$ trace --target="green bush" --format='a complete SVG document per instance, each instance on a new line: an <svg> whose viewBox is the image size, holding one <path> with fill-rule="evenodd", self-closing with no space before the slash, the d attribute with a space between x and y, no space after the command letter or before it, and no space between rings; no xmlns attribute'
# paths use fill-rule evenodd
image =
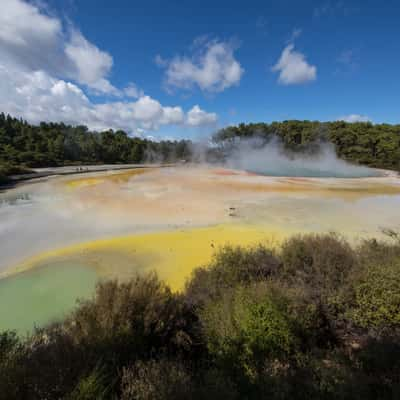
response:
<svg viewBox="0 0 400 400"><path fill-rule="evenodd" d="M400 241L398 236L396 232L388 231L388 230L384 232L387 233L387 240L380 240L372 239L362 240L360 244L356 249L357 255L360 261L361 266L381 264L387 264L398 261L400 258Z"/></svg>
<svg viewBox="0 0 400 400"><path fill-rule="evenodd" d="M88 368L84 354L75 347L69 337L62 332L57 326L38 331L33 335L20 342L13 351L8 353L8 360L6 364L0 363L0 399L27 399L31 400L42 399L58 399L70 392L82 372Z"/></svg>
<svg viewBox="0 0 400 400"><path fill-rule="evenodd" d="M237 288L225 293L223 297L217 302L208 304L201 314L201 319L204 329L209 351L216 361L225 367L231 368L236 367L249 378L254 379L267 362L284 362L296 349L295 323L288 314L288 304L285 298L265 285L258 285L245 288Z"/></svg>
<svg viewBox="0 0 400 400"><path fill-rule="evenodd" d="M169 287L159 280L154 274L143 277L137 277L127 282L119 283L115 281L103 282L97 286L95 297L91 300L81 302L79 306L63 324L63 328L77 345L83 345L94 350L94 355L101 349L103 357L113 359L118 355L123 360L134 354L138 357L148 357L153 354L170 353L190 353L193 344L196 327L196 317L185 303L183 297L176 293L172 293Z"/></svg>
<svg viewBox="0 0 400 400"><path fill-rule="evenodd" d="M356 324L361 327L378 331L387 331L392 332L397 329L400 333L400 259L397 262L386 265L378 264L367 267L361 276L359 281L354 283L354 305L348 313L349 318Z"/></svg>
<svg viewBox="0 0 400 400"><path fill-rule="evenodd" d="M121 400L166 400L170 399L179 400L185 400L191 398L193 394L193 384L191 376L186 369L181 363L167 360L152 360L145 362L138 361L131 367L124 369L123 374L121 388Z"/></svg>
<svg viewBox="0 0 400 400"><path fill-rule="evenodd" d="M288 239L283 243L280 254L283 264L282 278L292 283L305 286L317 295L328 296L332 294L340 288L345 282L348 275L357 263L356 254L350 246L345 240L334 234L310 234L306 235L299 235Z"/></svg>
<svg viewBox="0 0 400 400"><path fill-rule="evenodd" d="M335 327L336 319L336 315L331 312L329 307L318 299L310 295L309 291L302 287L290 286L280 282L275 284L288 300L288 313L296 322L296 332L301 344L300 351L309 351L313 349L329 348L336 344L338 339Z"/></svg>
<svg viewBox="0 0 400 400"><path fill-rule="evenodd" d="M196 269L187 283L185 292L187 298L191 304L197 305L201 305L210 300L216 300L225 289L229 288L233 288L239 285L244 285L265 280L275 275L279 269L280 263L273 250L259 244L258 246L246 248L238 246L224 246L215 254L210 264L206 267Z"/></svg>
<svg viewBox="0 0 400 400"><path fill-rule="evenodd" d="M76 398L80 396L93 397L103 389L102 382L96 368L99 364L103 365L101 372L108 376L107 389L114 392L119 385L118 371L138 359L148 360L156 355L167 354L179 355L195 359L199 341L195 337L197 320L193 313L186 305L181 295L172 293L168 287L152 274L119 284L115 281L99 283L94 298L80 303L76 310L64 321L38 330L30 337L20 343L10 334L3 334L0 341L2 352L8 356L3 358L8 362L0 362L0 395L7 399L59 399L69 393Z"/></svg>
<svg viewBox="0 0 400 400"><path fill-rule="evenodd" d="M90 374L81 378L71 394L67 396L66 400L104 400L109 398L109 387L111 386L109 382L106 382L110 379L104 373L101 368L96 367Z"/></svg>
<svg viewBox="0 0 400 400"><path fill-rule="evenodd" d="M235 386L231 380L220 369L212 368L210 369L206 368L202 371L195 372L192 368L187 367L181 360L154 359L145 362L139 361L132 366L123 369L123 373L121 387L121 400L184 400L188 399L199 400L219 399L232 400L239 399L239 395Z"/></svg>
<svg viewBox="0 0 400 400"><path fill-rule="evenodd" d="M7 331L0 334L0 399L16 399L20 396L21 392L18 387L16 377L20 376L20 371L24 368L21 364L21 361L23 353L23 347L22 343L15 332Z"/></svg>
<svg viewBox="0 0 400 400"><path fill-rule="evenodd" d="M29 337L19 338L12 332L0 333L0 399L55 399L180 399L207 400L223 398L228 400L261 398L301 400L310 399L392 399L400 396L400 244L395 234L392 241L365 240L354 250L341 238L331 234L297 236L286 241L281 250L275 252L263 246L250 248L226 247L217 254L209 265L194 272L183 293L173 293L168 286L152 274L121 283L114 281L100 283L92 299L80 302L75 310L63 321L38 329Z"/></svg>

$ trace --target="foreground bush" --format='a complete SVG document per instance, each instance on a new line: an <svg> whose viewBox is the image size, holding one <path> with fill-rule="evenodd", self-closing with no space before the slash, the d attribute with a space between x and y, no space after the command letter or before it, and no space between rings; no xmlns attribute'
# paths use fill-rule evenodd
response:
<svg viewBox="0 0 400 400"><path fill-rule="evenodd" d="M132 399L139 400L157 400L172 399L181 400L188 399L193 393L193 383L190 375L181 363L163 360L160 361L152 360L147 362L138 362L133 366L124 370L122 380L122 400L128 400Z"/></svg>
<svg viewBox="0 0 400 400"><path fill-rule="evenodd" d="M282 246L281 253L281 258L283 262L283 275L285 279L294 283L304 285L312 291L323 296L329 296L339 289L344 283L347 276L356 264L356 257L354 252L348 243L343 239L334 234L312 235L295 236L285 241Z"/></svg>
<svg viewBox="0 0 400 400"><path fill-rule="evenodd" d="M278 251L262 245L253 248L225 247L214 258L210 264L195 271L183 293L174 293L153 274L120 283L114 281L100 283L92 299L80 302L77 307L65 320L37 330L27 338L19 338L12 332L0 333L0 399L88 399L175 399L294 399L394 399L400 396L400 243L395 234L392 241L366 240L353 249L343 238L331 234L296 236L287 240Z"/></svg>
<svg viewBox="0 0 400 400"><path fill-rule="evenodd" d="M94 299L82 302L79 306L63 324L63 328L76 344L93 350L96 357L99 350L104 358L108 356L112 359L118 356L123 360L134 355L140 357L149 357L162 354L190 353L196 328L196 317L185 303L181 295L174 293L154 275L150 275L144 278L139 277L120 284L115 281L100 283L97 288Z"/></svg>
<svg viewBox="0 0 400 400"><path fill-rule="evenodd" d="M217 299L226 289L233 288L239 285L246 285L251 283L263 281L271 277L277 273L280 266L280 260L275 256L275 251L262 245L257 245L259 246L247 248L227 246L222 247L214 256L210 264L206 267L199 268L194 271L191 278L186 285L186 296L193 305L201 305L208 301Z"/></svg>
<svg viewBox="0 0 400 400"><path fill-rule="evenodd" d="M249 286L245 289L241 288L228 292L218 301L210 304L202 311L201 316L210 353L215 358L217 363L226 368L238 369L250 379L254 379L267 362L284 361L294 352L296 345L295 322L288 313L287 299L280 294L272 291L268 286Z"/></svg>
<svg viewBox="0 0 400 400"><path fill-rule="evenodd" d="M198 400L220 399L229 400L235 400L240 398L237 389L233 383L221 370L213 368L195 371L180 361L163 359L156 359L145 362L139 361L132 366L124 369L122 378L121 393L121 400L162 400L166 399L183 400L189 399Z"/></svg>
<svg viewBox="0 0 400 400"><path fill-rule="evenodd" d="M173 354L195 358L195 349L199 341L195 339L196 317L186 305L182 296L174 293L154 275L144 277L138 277L128 282L119 284L115 281L100 283L93 299L82 302L77 308L64 322L36 331L32 336L21 342L12 334L3 334L1 342L2 360L0 364L0 395L7 399L57 399L70 393L71 398L84 397L82 393L93 393L93 398L97 398L107 387L119 387L119 370L139 359L149 359L154 356ZM105 388L102 384L103 373L108 381Z"/></svg>
<svg viewBox="0 0 400 400"><path fill-rule="evenodd" d="M359 327L370 329L379 332L395 333L396 331L400 333L400 259L396 262L388 265L377 264L373 266L369 266L360 277L359 281L354 284L354 306L349 312L349 316Z"/></svg>

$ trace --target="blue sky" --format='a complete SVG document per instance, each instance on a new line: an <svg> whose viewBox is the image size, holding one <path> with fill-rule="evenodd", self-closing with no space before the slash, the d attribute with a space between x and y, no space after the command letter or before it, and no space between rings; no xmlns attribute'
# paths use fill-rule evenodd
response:
<svg viewBox="0 0 400 400"><path fill-rule="evenodd" d="M159 137L197 137L206 135L220 127L235 123L295 119L332 120L340 118L351 121L366 120L377 122L399 123L400 117L400 3L396 1L204 1L172 1L84 0L42 0L38 1L5 0L0 23L0 53L0 77L12 83L0 85L0 108L36 122L43 119L62 120L71 123L85 123L95 129L122 128L134 133ZM33 100L23 99L21 94Z"/></svg>

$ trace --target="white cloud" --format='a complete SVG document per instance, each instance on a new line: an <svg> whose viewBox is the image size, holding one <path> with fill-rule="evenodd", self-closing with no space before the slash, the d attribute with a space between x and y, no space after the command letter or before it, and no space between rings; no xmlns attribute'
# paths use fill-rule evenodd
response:
<svg viewBox="0 0 400 400"><path fill-rule="evenodd" d="M17 117L21 117L33 123L38 123L42 121L61 121L72 124L86 124L89 128L99 130L112 128L117 129L123 129L129 132L141 132L149 130L155 130L164 125L182 125L193 126L206 125L217 120L217 116L213 113L207 113L198 106L193 107L187 114L178 106L172 107L164 106L154 99L148 96L142 96L138 100L130 102L122 101L96 104L92 103L84 93L76 84L55 78L43 71L28 72L0 64L0 109L5 112Z"/></svg>
<svg viewBox="0 0 400 400"><path fill-rule="evenodd" d="M166 67L166 84L168 88L192 89L194 86L198 86L201 90L211 92L220 92L230 87L238 84L244 71L240 64L234 57L234 46L230 43L215 40L206 42L202 39L194 42L195 54L189 57L185 56L177 56L169 61L157 56L156 61L158 65Z"/></svg>
<svg viewBox="0 0 400 400"><path fill-rule="evenodd" d="M161 120L162 123L181 124L183 123L185 118L184 113L181 108L182 107L164 107L163 110L163 117Z"/></svg>
<svg viewBox="0 0 400 400"><path fill-rule="evenodd" d="M0 18L0 59L6 59L10 62L14 62L20 67L34 71L43 70L63 79L67 78L88 86L96 92L119 95L119 92L106 78L113 64L113 59L109 54L99 49L91 43L76 29L64 29L62 22L58 18L47 15L35 5L22 0L2 0Z"/></svg>
<svg viewBox="0 0 400 400"><path fill-rule="evenodd" d="M144 96L144 94L143 90L140 89L132 82L128 84L128 86L123 89L124 94L128 97L134 98L138 98Z"/></svg>
<svg viewBox="0 0 400 400"><path fill-rule="evenodd" d="M195 105L187 114L187 124L190 126L197 126L210 124L214 124L217 120L217 115L214 113L207 113L201 109L198 105Z"/></svg>
<svg viewBox="0 0 400 400"><path fill-rule="evenodd" d="M18 64L23 65L30 69L56 69L60 57L62 57L62 50L60 47L60 41L62 37L62 24L58 19L42 14L38 8L28 3L18 0L2 0L1 4L0 21L0 57L15 60Z"/></svg>
<svg viewBox="0 0 400 400"><path fill-rule="evenodd" d="M53 78L50 75L43 71L28 72L8 67L4 65L0 65L0 109L3 111L12 115L25 118L32 122L36 123L42 120L50 120L70 122L77 122L82 111L87 108L90 102L81 89L74 84Z"/></svg>
<svg viewBox="0 0 400 400"><path fill-rule="evenodd" d="M100 92L119 95L119 91L105 78L111 70L113 63L112 57L107 53L98 49L95 45L89 42L80 32L72 28L69 40L65 46L65 54L73 66L73 70L68 74L70 78L75 79L80 83L88 85L91 88Z"/></svg>
<svg viewBox="0 0 400 400"><path fill-rule="evenodd" d="M364 115L355 114L352 114L338 118L339 121L343 121L351 123L358 122L371 122L372 120L368 116Z"/></svg>
<svg viewBox="0 0 400 400"><path fill-rule="evenodd" d="M33 3L20 0L2 0L0 18L0 111L23 118L33 123L44 121L55 121L73 124L84 124L93 129L123 129L129 132L142 133L146 130L155 130L164 125L182 125L191 126L209 123L209 119L216 120L216 115L196 108L199 115L197 123L179 107L164 106L154 99L146 95L132 83L122 90L115 88L107 78L113 64L113 57L88 41L81 32L73 28L65 30L60 20L47 14ZM116 95L121 99L124 95L135 99L135 101L116 101L97 104L91 101L84 92L80 85L90 89L91 93L103 93Z"/></svg>
<svg viewBox="0 0 400 400"><path fill-rule="evenodd" d="M284 49L277 63L272 67L272 71L279 72L279 77L278 79L279 83L286 85L307 83L316 79L317 71L316 66L308 64L303 54L294 50L294 44L289 44Z"/></svg>

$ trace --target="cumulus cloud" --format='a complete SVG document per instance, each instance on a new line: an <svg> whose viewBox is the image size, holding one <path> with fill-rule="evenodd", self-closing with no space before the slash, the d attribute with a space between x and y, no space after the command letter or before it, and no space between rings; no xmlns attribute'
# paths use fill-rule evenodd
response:
<svg viewBox="0 0 400 400"><path fill-rule="evenodd" d="M370 122L372 121L371 118L365 115L354 114L350 114L350 115L339 117L341 118L338 118L339 121L343 121L351 123L358 122Z"/></svg>
<svg viewBox="0 0 400 400"><path fill-rule="evenodd" d="M198 124L189 122L194 120L179 107L164 106L155 99L147 96L131 82L124 90L116 89L107 78L113 64L112 57L87 40L80 31L74 28L64 29L60 20L53 16L48 15L35 4L20 0L2 0L2 11L0 15L0 110L11 115L23 118L33 123L44 121L60 121L72 124L84 124L93 129L124 129L132 133L142 133L146 130L154 130L163 125L181 125L194 126ZM120 99L124 96L134 98L135 101L117 101L102 103L92 103L80 85L90 89L90 93L104 93L114 95ZM215 114L206 112L198 108L198 121L203 120L206 125L209 119L217 119Z"/></svg>
<svg viewBox="0 0 400 400"><path fill-rule="evenodd" d="M71 78L76 79L79 83L87 85L93 89L100 92L118 95L119 91L105 78L111 70L113 63L112 57L107 53L99 49L93 44L88 41L80 32L75 29L72 29L69 40L65 46L65 54L73 68L71 72L67 71L66 72Z"/></svg>
<svg viewBox="0 0 400 400"><path fill-rule="evenodd" d="M220 92L234 85L238 85L243 74L244 70L238 61L234 57L235 46L231 43L216 40L206 41L204 39L198 40L193 44L194 52L191 56L177 56L170 60L166 60L159 56L156 57L156 63L160 66L166 68L166 82L167 88L191 89L197 85L201 90L209 92Z"/></svg>
<svg viewBox="0 0 400 400"><path fill-rule="evenodd" d="M187 124L191 126L197 126L209 124L214 124L217 120L217 115L214 113L207 113L201 109L198 105L195 105L187 114Z"/></svg>
<svg viewBox="0 0 400 400"><path fill-rule="evenodd" d="M277 63L272 68L272 72L279 72L278 82L284 85L301 84L315 80L317 75L317 70L316 66L310 65L303 54L294 50L294 44L292 43L285 47Z"/></svg>
<svg viewBox="0 0 400 400"><path fill-rule="evenodd" d="M123 89L125 96L133 98L138 98L144 96L144 94L143 90L139 89L136 84L135 84L132 82L128 84L128 86Z"/></svg>
<svg viewBox="0 0 400 400"><path fill-rule="evenodd" d="M163 110L163 117L160 122L166 124L166 123L175 124L180 124L184 123L185 119L185 117L184 113L181 108L181 107L176 106L174 107L164 107ZM208 115L212 115L211 114L204 112Z"/></svg>
<svg viewBox="0 0 400 400"><path fill-rule="evenodd" d="M5 112L28 120L34 124L44 120L55 121L61 121L72 124L84 124L93 129L123 129L133 133L140 133L146 130L154 130L163 125L181 125L196 126L215 122L217 118L216 114L207 112L196 106L186 113L178 106L172 107L164 106L156 100L148 96L143 96L135 101L130 102L122 101L96 104L91 102L81 89L77 85L53 77L43 71L27 72L13 68L8 68L0 63L0 109Z"/></svg>
<svg viewBox="0 0 400 400"><path fill-rule="evenodd" d="M28 70L44 70L60 78L72 79L79 83L87 86L97 92L118 95L120 93L106 78L113 64L113 59L109 54L99 49L91 43L76 28L64 29L62 22L57 18L44 13L35 5L22 0L2 0L2 11L0 15L0 57L5 58Z"/></svg>
<svg viewBox="0 0 400 400"><path fill-rule="evenodd" d="M19 64L25 66L30 69L56 69L63 55L60 41L62 38L62 24L58 19L42 14L38 8L28 3L18 0L2 0L1 4L0 23L0 52L1 58L6 58L14 60Z"/></svg>

